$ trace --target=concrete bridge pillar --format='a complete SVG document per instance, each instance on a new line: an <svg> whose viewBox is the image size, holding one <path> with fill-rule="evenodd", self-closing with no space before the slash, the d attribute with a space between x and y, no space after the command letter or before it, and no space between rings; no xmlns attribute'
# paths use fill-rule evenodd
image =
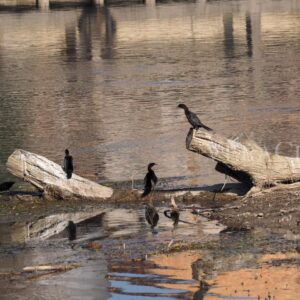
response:
<svg viewBox="0 0 300 300"><path fill-rule="evenodd" d="M39 8L40 9L45 11L49 9L49 4L50 0L36 0L37 5Z"/></svg>
<svg viewBox="0 0 300 300"><path fill-rule="evenodd" d="M145 0L145 4L148 6L155 6L156 4L156 0Z"/></svg>
<svg viewBox="0 0 300 300"><path fill-rule="evenodd" d="M104 6L105 4L105 0L93 0L93 3L96 5L100 6Z"/></svg>

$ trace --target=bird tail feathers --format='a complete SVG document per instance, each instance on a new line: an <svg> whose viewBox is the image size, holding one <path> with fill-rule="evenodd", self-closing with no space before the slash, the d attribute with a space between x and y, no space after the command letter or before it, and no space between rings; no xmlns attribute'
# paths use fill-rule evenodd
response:
<svg viewBox="0 0 300 300"><path fill-rule="evenodd" d="M210 131L214 131L212 129L203 124L202 127L207 130Z"/></svg>

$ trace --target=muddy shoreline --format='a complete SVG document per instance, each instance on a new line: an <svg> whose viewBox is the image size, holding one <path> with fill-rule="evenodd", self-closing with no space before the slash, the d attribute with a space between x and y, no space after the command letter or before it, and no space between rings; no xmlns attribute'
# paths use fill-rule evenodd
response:
<svg viewBox="0 0 300 300"><path fill-rule="evenodd" d="M131 220L136 217L137 222L143 222L143 205L138 192L126 190L117 192L109 202L47 200L33 191L24 193L13 192L0 196L0 222L13 226L17 223L38 221L44 217L64 213L82 213L100 210L113 217L111 225L103 231L102 217L90 225L91 232L87 231L89 238L80 238L73 242L68 240L63 232L55 237L21 246L2 250L2 261L9 260L11 253L26 257L34 249L42 254L35 264L48 263L52 264L77 263L81 266L75 271L27 274L20 271L23 264L30 265L31 259L22 261L21 266L10 267L2 274L0 280L7 291L9 286L13 296L19 293L19 286L27 282L29 286L28 295L34 288L36 293L43 293L43 282L59 283L61 277L71 281L79 280L81 269L91 274L90 281L94 280L94 274L103 269L100 286L103 291L109 292L116 297L123 293L122 287L127 281L130 286L148 286L149 282L154 290L157 285L158 276L162 276L160 286L167 280L176 287L178 283L174 278L182 279L182 269L186 269L186 279L190 280L192 286L186 286L186 300L195 295L202 296L212 291L218 290L218 280L222 280L221 274L243 274L245 268L252 274L249 279L246 275L229 292L220 290L222 294L246 296L254 290L257 295L269 296L267 290L273 295L279 292L264 282L272 279L271 275L256 275L259 270L269 270L286 274L291 270L295 270L299 264L299 191L278 191L262 195L245 198L232 193L217 193L209 191L175 191L176 202L181 209L181 218L197 223L185 226L181 224L174 234L171 224L165 227L169 220L161 219L159 233L153 233L147 224L137 231ZM158 191L152 199L161 213L170 203L170 193ZM198 224L218 220L218 233L210 236L202 233L204 226ZM259 262L260 258L270 254L279 255L279 259L269 259L265 262ZM194 227L194 238L188 238L190 229ZM125 211L124 220L119 220L120 211ZM147 278L155 268L156 275L151 279ZM255 289L257 283L264 284L260 291ZM81 225L78 230L87 230L87 225ZM242 282L247 286L247 291L241 286ZM55 293L49 285L49 294ZM252 284L252 277L259 278ZM165 276L165 272L171 276L172 280ZM130 278L127 274L132 274L137 277ZM292 284L293 280L288 279L287 284ZM7 299L14 299L4 293ZM220 223L228 227L220 228ZM203 221L203 216L209 221ZM165 288L171 287L167 283ZM199 225L201 230L197 231Z"/></svg>
<svg viewBox="0 0 300 300"><path fill-rule="evenodd" d="M202 215L210 219L218 221L233 230L251 230L257 228L262 228L280 232L288 230L295 235L300 235L300 191L297 189L288 190L277 190L272 192L246 197L235 194L230 192L226 193L217 193L207 190L197 192L184 190L172 192L156 192L152 198L154 204L158 206L169 204L171 194L175 196L176 202L181 209L189 209L197 214ZM32 189L25 192L19 192L17 191L0 194L0 222L13 222L28 221L55 213L85 211L93 208L110 207L134 207L137 205L142 206L146 201L141 199L137 190L120 190L114 193L113 197L109 200L104 202L94 201L75 201L52 200L44 199L42 195Z"/></svg>

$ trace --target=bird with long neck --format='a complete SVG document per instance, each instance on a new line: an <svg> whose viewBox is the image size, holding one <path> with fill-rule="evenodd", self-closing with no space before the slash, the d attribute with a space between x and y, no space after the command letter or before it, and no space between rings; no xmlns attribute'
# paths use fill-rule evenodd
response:
<svg viewBox="0 0 300 300"><path fill-rule="evenodd" d="M173 223L174 226L178 224L179 220L180 213L177 205L176 205L174 197L171 197L171 209L167 210L164 211L164 215L168 218L172 219Z"/></svg>
<svg viewBox="0 0 300 300"><path fill-rule="evenodd" d="M154 163L149 163L147 168L148 170L148 171L144 179L144 191L142 195L142 197L144 197L151 193L151 192L156 184L158 180L156 175L154 171L152 169L153 166L157 164Z"/></svg>
<svg viewBox="0 0 300 300"><path fill-rule="evenodd" d="M171 200L171 209L166 210L165 209L164 214L167 218L172 219L174 227L175 226L179 223L179 222L187 224L194 225L194 223L193 223L179 219L180 215L180 210L175 202L175 200L173 196L172 196L170 200Z"/></svg>
<svg viewBox="0 0 300 300"><path fill-rule="evenodd" d="M202 128L203 128L209 131L212 131L212 129L203 124L195 113L191 112L185 104L180 104L176 107L183 109L185 113L187 119L190 124L192 125L193 129L199 130L197 129Z"/></svg>
<svg viewBox="0 0 300 300"><path fill-rule="evenodd" d="M64 164L63 168L67 176L67 179L71 179L74 168L73 167L73 157L69 154L69 150L67 148L65 151Z"/></svg>

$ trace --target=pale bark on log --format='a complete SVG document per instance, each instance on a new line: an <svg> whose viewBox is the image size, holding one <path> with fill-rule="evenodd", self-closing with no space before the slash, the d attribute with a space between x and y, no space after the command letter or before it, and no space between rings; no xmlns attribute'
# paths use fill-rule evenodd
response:
<svg viewBox="0 0 300 300"><path fill-rule="evenodd" d="M23 271L25 272L29 272L46 271L65 271L80 267L80 264L60 264L58 265L46 265L28 266L23 268Z"/></svg>
<svg viewBox="0 0 300 300"><path fill-rule="evenodd" d="M260 187L265 187L274 186L280 183L291 183L300 181L300 159L270 153L266 151L258 145L252 140L245 138L239 141L228 139L214 132L210 132L190 129L186 139L186 146L188 150L199 153L218 162L216 170L228 175L242 182Z"/></svg>
<svg viewBox="0 0 300 300"><path fill-rule="evenodd" d="M64 199L68 198L87 199L99 200L108 198L112 196L113 192L111 188L103 186L74 174L74 172L71 179L67 179L64 171L61 166L51 161L44 157L24 150L18 149L13 152L8 159L6 165L9 172L18 177L30 183L43 191L46 196Z"/></svg>

